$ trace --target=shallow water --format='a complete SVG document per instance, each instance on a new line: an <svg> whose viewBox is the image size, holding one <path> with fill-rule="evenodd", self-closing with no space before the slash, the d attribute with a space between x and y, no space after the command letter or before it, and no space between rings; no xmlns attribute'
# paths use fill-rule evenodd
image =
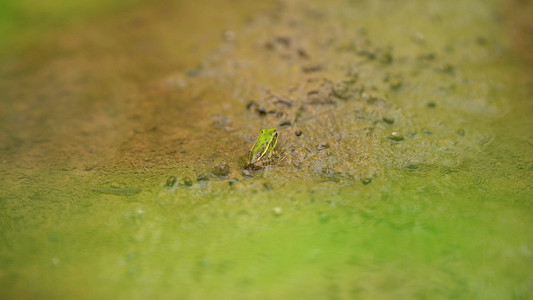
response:
<svg viewBox="0 0 533 300"><path fill-rule="evenodd" d="M533 171L533 110L528 25L523 16L531 5L522 2L476 1L463 2L415 1L400 4L383 1L338 1L331 3L300 1L263 2L227 1L215 6L208 1L117 2L111 6L103 1L81 2L79 7L65 6L62 0L39 6L23 2L6 2L0 32L6 42L1 45L0 72L0 296L7 299L99 298L271 299L275 298L336 299L530 299L533 295L532 175ZM278 152L271 166L256 172L241 171L241 163L262 127L277 127L280 137ZM227 178L212 176L213 165L227 162L231 171ZM177 184L167 184L170 176L177 176ZM400 139L391 138L393 131L404 137ZM202 174L209 180L196 180Z"/></svg>

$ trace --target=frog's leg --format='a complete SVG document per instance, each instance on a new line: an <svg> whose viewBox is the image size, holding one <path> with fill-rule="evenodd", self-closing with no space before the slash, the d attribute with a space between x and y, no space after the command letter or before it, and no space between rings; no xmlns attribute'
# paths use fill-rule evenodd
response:
<svg viewBox="0 0 533 300"><path fill-rule="evenodd" d="M273 144L273 145L270 146L270 150L269 153L268 158L271 158L274 152L274 150L277 144L278 138L276 138Z"/></svg>

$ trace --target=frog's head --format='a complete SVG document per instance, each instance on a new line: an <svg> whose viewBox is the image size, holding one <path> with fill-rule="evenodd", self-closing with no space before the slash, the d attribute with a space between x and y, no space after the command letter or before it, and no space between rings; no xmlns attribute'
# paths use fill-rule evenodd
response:
<svg viewBox="0 0 533 300"><path fill-rule="evenodd" d="M260 131L260 135L265 136L274 136L276 135L277 137L277 132L275 128L270 128L272 129L261 129Z"/></svg>
<svg viewBox="0 0 533 300"><path fill-rule="evenodd" d="M270 128L272 129L261 129L260 131L260 135L265 141L272 142L273 146L277 142L278 134L275 128Z"/></svg>

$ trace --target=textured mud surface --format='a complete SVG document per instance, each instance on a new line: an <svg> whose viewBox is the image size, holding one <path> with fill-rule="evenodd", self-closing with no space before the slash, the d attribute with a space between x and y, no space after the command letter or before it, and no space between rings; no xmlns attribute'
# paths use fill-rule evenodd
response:
<svg viewBox="0 0 533 300"><path fill-rule="evenodd" d="M453 42L443 47L425 45L423 34L415 32L404 39L413 39L414 51L406 52L399 46L397 51L391 43L377 42L364 24L350 25L350 18L358 14L357 8L342 10L312 9L301 3L293 3L266 15L258 16L238 34L228 30L224 34L226 41L196 69L167 79L166 83L179 89L190 90L210 88L207 93L221 93L225 101L220 101L219 114L213 116L213 125L220 128L220 134L237 136L251 144L260 127L277 127L281 138L276 177L302 177L351 183L361 181L368 182L386 169L440 168L450 173L471 156L475 156L491 140L491 136L474 126L477 118L496 115L506 108L490 103L490 88L473 82L453 63L458 64ZM486 43L474 42L483 36L473 36L472 41L460 50L472 56L469 60L475 60L493 50ZM438 18L434 23L444 22Z"/></svg>
<svg viewBox="0 0 533 300"><path fill-rule="evenodd" d="M403 4L389 1L216 1L159 1L150 3L79 1L76 8L58 0L47 5L35 5L20 1L0 5L0 35L8 42L0 47L0 298L13 299L118 299L174 298L261 299L530 299L532 294L533 243L532 216L533 137L531 76L529 2L469 1L410 1ZM261 128L276 128L280 136L273 159L260 171L241 168Z"/></svg>

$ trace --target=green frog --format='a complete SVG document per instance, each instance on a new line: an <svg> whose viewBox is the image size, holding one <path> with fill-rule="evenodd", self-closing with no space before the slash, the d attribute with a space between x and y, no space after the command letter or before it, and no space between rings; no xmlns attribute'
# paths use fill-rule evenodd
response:
<svg viewBox="0 0 533 300"><path fill-rule="evenodd" d="M277 144L278 138L278 134L275 128L270 129L261 129L258 137L254 145L250 150L249 155L247 162L247 167L259 167L267 160L264 158L270 158L272 155Z"/></svg>

